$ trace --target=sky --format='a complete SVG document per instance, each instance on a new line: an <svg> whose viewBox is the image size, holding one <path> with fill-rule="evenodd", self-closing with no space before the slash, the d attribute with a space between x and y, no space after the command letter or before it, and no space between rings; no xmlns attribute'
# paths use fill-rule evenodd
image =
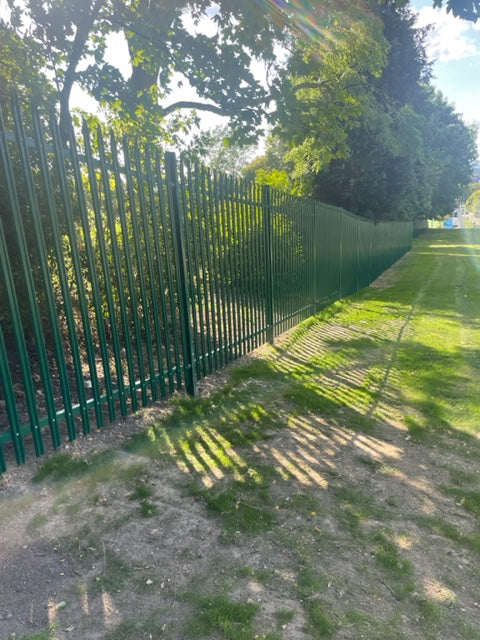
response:
<svg viewBox="0 0 480 640"><path fill-rule="evenodd" d="M455 110L462 116L466 123L477 123L480 127L480 22L475 24L454 17L443 9L434 9L432 0L412 0L411 7L418 12L417 26L433 25L428 39L427 52L433 63L433 73L432 84L441 91L448 101L455 106ZM477 142L480 150L480 134Z"/></svg>

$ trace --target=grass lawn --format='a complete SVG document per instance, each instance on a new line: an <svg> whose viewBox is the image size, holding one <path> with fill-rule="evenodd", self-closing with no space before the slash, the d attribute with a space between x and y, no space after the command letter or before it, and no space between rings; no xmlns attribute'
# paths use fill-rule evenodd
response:
<svg viewBox="0 0 480 640"><path fill-rule="evenodd" d="M198 398L177 397L122 424L63 448L52 457L9 472L0 481L0 638L20 640L111 640L184 639L239 640L480 639L480 399L480 231L432 230L417 239L411 252L369 288L328 308L271 345L201 383Z"/></svg>

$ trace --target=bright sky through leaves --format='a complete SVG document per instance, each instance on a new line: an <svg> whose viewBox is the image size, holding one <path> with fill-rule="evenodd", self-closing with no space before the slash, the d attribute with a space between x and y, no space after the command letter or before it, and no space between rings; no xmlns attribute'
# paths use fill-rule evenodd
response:
<svg viewBox="0 0 480 640"><path fill-rule="evenodd" d="M462 114L467 123L476 122L480 127L480 22L475 24L454 17L443 9L433 9L431 0L414 0L411 5L419 14L418 26L424 26L429 24L433 26L428 42L428 53L430 58L435 61L433 68L434 77L432 83L444 94L448 101L454 104L458 113ZM480 134L478 140L480 150Z"/></svg>

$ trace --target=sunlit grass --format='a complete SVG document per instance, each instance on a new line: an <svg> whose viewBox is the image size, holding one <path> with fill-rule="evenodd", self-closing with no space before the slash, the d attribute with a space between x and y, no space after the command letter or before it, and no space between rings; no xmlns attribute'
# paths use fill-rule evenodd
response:
<svg viewBox="0 0 480 640"><path fill-rule="evenodd" d="M445 252L446 245L439 240L439 246L442 250L436 259L418 249L403 271L402 288L396 287L394 292L398 300L411 303L411 310L402 340L398 346L396 368L400 377L402 402L413 409L407 419L407 426L415 438L424 438L432 431L456 431L473 434L480 431L480 409L478 401L477 384L480 367L478 356L480 348L480 333L477 320L480 297L478 256L474 252L461 254ZM416 243L430 248L435 245L434 237L428 234ZM471 250L479 247L471 244ZM470 245L463 245L467 250Z"/></svg>

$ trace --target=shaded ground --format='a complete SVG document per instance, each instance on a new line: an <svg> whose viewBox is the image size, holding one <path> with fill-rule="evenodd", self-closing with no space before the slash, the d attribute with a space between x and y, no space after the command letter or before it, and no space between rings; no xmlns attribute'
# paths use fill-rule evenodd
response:
<svg viewBox="0 0 480 640"><path fill-rule="evenodd" d="M0 638L114 640L206 638L216 639L371 639L480 638L480 514L479 429L480 333L479 237L449 231L427 234L418 240L413 251L367 290L313 318L273 347L264 349L203 383L197 400L175 398L165 407L156 407L106 431L63 448L57 456L8 472L0 481Z"/></svg>

